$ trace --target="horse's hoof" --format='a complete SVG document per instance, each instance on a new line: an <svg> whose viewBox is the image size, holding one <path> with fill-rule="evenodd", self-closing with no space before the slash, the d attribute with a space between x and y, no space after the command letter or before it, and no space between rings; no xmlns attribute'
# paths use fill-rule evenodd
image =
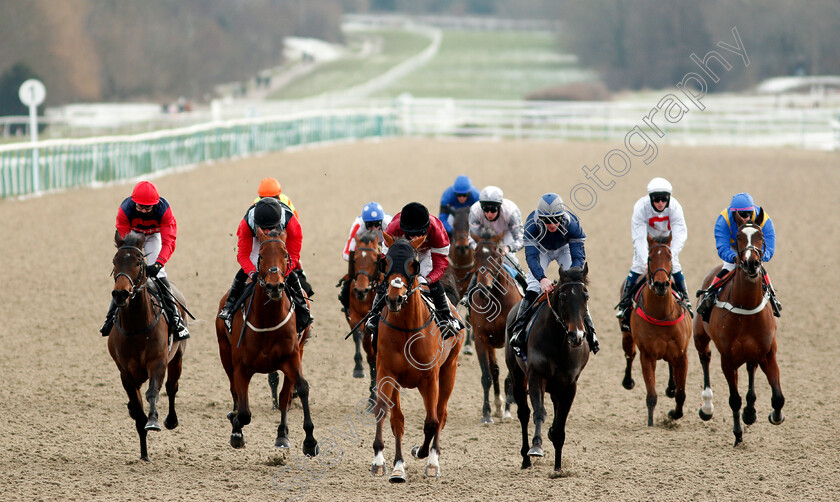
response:
<svg viewBox="0 0 840 502"><path fill-rule="evenodd" d="M756 419L756 412L754 408L749 410L745 409L742 413L742 417L744 424L749 425L755 423ZM771 414L771 423L772 421L772 412Z"/></svg>
<svg viewBox="0 0 840 502"><path fill-rule="evenodd" d="M683 414L682 411L670 410L668 413L669 418L673 420L677 420L681 418L682 418Z"/></svg>
<svg viewBox="0 0 840 502"><path fill-rule="evenodd" d="M148 462L150 461L148 457L149 456L142 456L139 458L143 461Z"/></svg>
<svg viewBox="0 0 840 502"><path fill-rule="evenodd" d="M428 449L421 457L421 448L419 445L415 445L411 448L410 453L414 458L419 459L425 459L428 455Z"/></svg>
<svg viewBox="0 0 840 502"><path fill-rule="evenodd" d="M630 390L634 388L635 384L635 382L633 378L626 378L622 381L622 385L625 389Z"/></svg>
<svg viewBox="0 0 840 502"><path fill-rule="evenodd" d="M313 457L317 456L319 452L318 445L317 441L313 439L311 443L310 443L305 440L302 448L303 454L309 457Z"/></svg>
<svg viewBox="0 0 840 502"><path fill-rule="evenodd" d="M389 478L389 482L394 483L404 483L406 480L405 470L397 470L395 469L392 473Z"/></svg>
<svg viewBox="0 0 840 502"><path fill-rule="evenodd" d="M742 441L742 435L740 434L735 434L735 441L733 447L737 447Z"/></svg>
<svg viewBox="0 0 840 502"><path fill-rule="evenodd" d="M439 478L441 475L441 471L440 466L427 465L425 469L424 476L428 478Z"/></svg>
<svg viewBox="0 0 840 502"><path fill-rule="evenodd" d="M243 433L231 433L230 440L230 445L234 448L239 449L245 447L245 441Z"/></svg>
<svg viewBox="0 0 840 502"><path fill-rule="evenodd" d="M384 476L385 470L384 464L380 465L372 464L371 469L371 475L376 477L380 477Z"/></svg>
<svg viewBox="0 0 840 502"><path fill-rule="evenodd" d="M168 416L167 416L164 422L164 425L167 429L171 430L176 428L179 424L178 420L176 416L170 416L172 415Z"/></svg>
<svg viewBox="0 0 840 502"><path fill-rule="evenodd" d="M485 424L493 424L494 422L492 418L488 415L484 415L481 420L480 423Z"/></svg>
<svg viewBox="0 0 840 502"><path fill-rule="evenodd" d="M162 428L158 420L153 418L149 418L145 426L145 430L148 431L160 431L163 429Z"/></svg>
<svg viewBox="0 0 840 502"><path fill-rule="evenodd" d="M463 354L466 355L470 355L474 354L474 350L472 346L473 345L465 345L463 349Z"/></svg>
<svg viewBox="0 0 840 502"><path fill-rule="evenodd" d="M503 420L512 420L512 416L509 410L505 410L502 417Z"/></svg>
<svg viewBox="0 0 840 502"><path fill-rule="evenodd" d="M361 369L354 369L352 375L353 378L362 379L360 378L365 378L365 374L363 370Z"/></svg>
<svg viewBox="0 0 840 502"><path fill-rule="evenodd" d="M543 457L544 453L541 447L537 446L532 446L534 447L531 447L527 454L530 457Z"/></svg>
<svg viewBox="0 0 840 502"><path fill-rule="evenodd" d="M775 425L779 425L784 422L785 418L782 412L780 411L779 410L778 415L779 415L778 420L774 420L774 416L775 412L771 412L768 417L769 420L771 424Z"/></svg>
<svg viewBox="0 0 840 502"><path fill-rule="evenodd" d="M676 389L673 387L667 387L665 391L665 395L670 398L674 398L676 394Z"/></svg>
<svg viewBox="0 0 840 502"><path fill-rule="evenodd" d="M712 414L708 414L704 412L702 408L698 410L699 417L704 421L708 421L712 418Z"/></svg>
<svg viewBox="0 0 840 502"><path fill-rule="evenodd" d="M526 457L523 458L523 461L521 465L521 469L527 469L531 467L531 463L530 458L526 456Z"/></svg>
<svg viewBox="0 0 840 502"><path fill-rule="evenodd" d="M290 442L288 438L280 436L278 436L275 441L275 448L288 449L290 448Z"/></svg>

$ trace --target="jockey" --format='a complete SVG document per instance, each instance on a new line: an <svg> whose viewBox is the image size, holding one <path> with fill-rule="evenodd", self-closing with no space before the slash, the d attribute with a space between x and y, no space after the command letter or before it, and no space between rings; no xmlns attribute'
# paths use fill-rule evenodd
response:
<svg viewBox="0 0 840 502"><path fill-rule="evenodd" d="M505 267L511 270L511 276L519 282L524 291L527 287L526 279L521 274L518 260L515 253L524 247L523 240L524 230L521 217L521 212L517 205L508 199L503 198L503 191L497 186L488 186L481 190L478 201L471 206L469 218L470 236L469 241L471 246L474 250L477 244L471 236L486 233L494 236L504 234L501 252L507 261ZM475 276L474 274L469 290L475 285Z"/></svg>
<svg viewBox="0 0 840 502"><path fill-rule="evenodd" d="M342 253L343 259L348 262L350 268L350 257L356 249L356 236L359 231L377 232L378 236L378 244L382 247L384 242L383 229L389 225L392 219L391 215L387 214L378 202L370 202L362 208L361 216L356 217L351 227L350 234ZM339 299L345 312L349 306L349 292L353 271L351 267L348 272L339 282L340 289Z"/></svg>
<svg viewBox="0 0 840 502"><path fill-rule="evenodd" d="M453 210L464 207L471 207L479 198L479 193L477 189L472 186L470 178L465 175L460 175L455 180L454 184L446 189L441 197L439 219L442 223L447 234L450 236L453 230L452 225L454 221L454 214Z"/></svg>
<svg viewBox="0 0 840 502"><path fill-rule="evenodd" d="M452 316L443 285L439 282L448 267L449 240L442 223L437 217L430 216L426 207L417 202L411 202L403 207L401 212L395 215L385 232L396 238L403 236L409 239L425 235L426 239L417 251L419 255L420 267L420 281L427 284L435 307L435 320L445 339L449 338L464 327L457 318ZM386 293L381 288L376 294L370 316L364 327L372 333L374 348L376 345L376 337L381 311L385 303L382 299Z"/></svg>
<svg viewBox="0 0 840 502"><path fill-rule="evenodd" d="M647 186L648 195L640 198L635 204L631 221L631 233L634 249L633 263L626 280L622 296L617 306L618 310L616 317L622 321L622 328L629 330L629 317L637 282L647 271L648 247L647 236L656 237L671 235L672 271L675 288L692 315L685 279L679 261L678 256L687 238L687 229L681 204L672 195L672 186L666 179L658 177L651 180Z"/></svg>
<svg viewBox="0 0 840 502"><path fill-rule="evenodd" d="M286 271L286 288L295 304L297 328L299 334L313 322L298 275L295 271L300 269L300 254L302 242L302 231L297 218L289 207L272 197L266 197L259 200L248 209L237 230L238 242L237 259L241 267L236 274L227 299L218 317L229 324L234 312L234 306L244 291L247 278L254 282L258 280L256 265L259 255L259 242L256 236L258 227L267 232L271 230L286 231L286 247L289 257L289 265Z"/></svg>
<svg viewBox="0 0 840 502"><path fill-rule="evenodd" d="M747 193L739 193L734 195L728 208L722 211L718 217L715 226L715 237L718 254L723 261L722 270L714 277L707 290L698 290L697 295L704 294L697 307L697 313L703 316L703 321L708 321L709 315L716 301L721 279L730 271L734 269L737 256L736 243L737 234L741 225L746 222L751 222L760 225L764 239L764 249L762 261L766 262L770 261L774 254L776 237L773 223L768 214L761 207L756 206L751 195ZM770 303L775 316L780 318L781 305L777 298L768 274L764 271L763 280L764 286L770 296Z"/></svg>
<svg viewBox="0 0 840 502"><path fill-rule="evenodd" d="M586 260L584 243L586 236L577 217L567 209L559 195L555 193L545 193L540 199L536 210L530 213L526 220L524 233L526 256L528 267L527 288L525 296L520 303L516 318L511 327L511 335L510 344L515 353L521 357L524 352L526 342L525 329L532 305L542 293L550 293L554 288L552 281L546 277L546 269L553 260L565 270L573 267L582 268ZM590 350L596 354L599 350L599 344L592 319L588 310L584 318Z"/></svg>
<svg viewBox="0 0 840 502"><path fill-rule="evenodd" d="M155 185L149 181L141 181L135 185L131 195L122 202L118 210L116 220L116 228L123 239L132 230L146 235L144 250L147 262L153 263L146 266L146 276L156 281L161 298L162 306L166 313L169 321L169 331L175 340L189 339L189 333L172 296L171 287L166 277L165 265L174 251L177 233L177 224L168 201L160 196ZM113 325L116 305L112 299L104 326L100 330L103 336L108 336Z"/></svg>

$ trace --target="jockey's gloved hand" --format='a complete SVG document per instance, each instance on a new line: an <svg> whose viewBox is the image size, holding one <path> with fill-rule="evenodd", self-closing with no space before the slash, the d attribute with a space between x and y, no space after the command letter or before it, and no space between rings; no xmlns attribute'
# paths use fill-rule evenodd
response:
<svg viewBox="0 0 840 502"><path fill-rule="evenodd" d="M248 276L251 281L253 282L257 282L257 273L256 271L252 271Z"/></svg>
<svg viewBox="0 0 840 502"><path fill-rule="evenodd" d="M161 270L162 266L160 263L156 262L155 264L149 265L146 266L146 270L147 276L151 278L155 278Z"/></svg>

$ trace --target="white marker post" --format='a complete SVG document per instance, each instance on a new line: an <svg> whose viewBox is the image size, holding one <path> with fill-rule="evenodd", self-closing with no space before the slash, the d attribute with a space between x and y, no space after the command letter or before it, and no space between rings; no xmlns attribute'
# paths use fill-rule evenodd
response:
<svg viewBox="0 0 840 502"><path fill-rule="evenodd" d="M33 144L32 149L32 176L33 192L40 192L39 167L39 162L37 145L38 137L37 108L44 100L46 96L46 92L44 84L40 80L34 79L28 79L19 87L19 97L22 103L29 107L30 127L31 140Z"/></svg>

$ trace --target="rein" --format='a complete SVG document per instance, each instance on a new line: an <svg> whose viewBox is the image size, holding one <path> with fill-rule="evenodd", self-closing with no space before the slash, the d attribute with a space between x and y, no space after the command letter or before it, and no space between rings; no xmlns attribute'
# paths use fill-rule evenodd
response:
<svg viewBox="0 0 840 502"><path fill-rule="evenodd" d="M143 261L140 266L140 270L137 276L136 281L123 271L114 275L115 282L121 276L125 276L131 285L131 290L129 300L135 299L138 293L142 293L146 288L147 281L145 267L145 260L146 254L143 250L135 246L124 245L119 247L118 250L128 249L138 252ZM125 336L134 336L144 334L150 332L159 322L163 310L162 305L151 302L153 312L156 305L158 308L153 321L143 329L134 331L127 331L120 325L120 318L124 308L120 305L115 316L114 323L118 331Z"/></svg>
<svg viewBox="0 0 840 502"><path fill-rule="evenodd" d="M564 319L557 313L553 307L550 302L550 293L545 292L546 301L549 307L549 310L553 315L556 321L561 327L564 331L568 333L568 327ZM580 285L584 285L583 281L572 281L561 284L557 287L558 291L567 286Z"/></svg>

